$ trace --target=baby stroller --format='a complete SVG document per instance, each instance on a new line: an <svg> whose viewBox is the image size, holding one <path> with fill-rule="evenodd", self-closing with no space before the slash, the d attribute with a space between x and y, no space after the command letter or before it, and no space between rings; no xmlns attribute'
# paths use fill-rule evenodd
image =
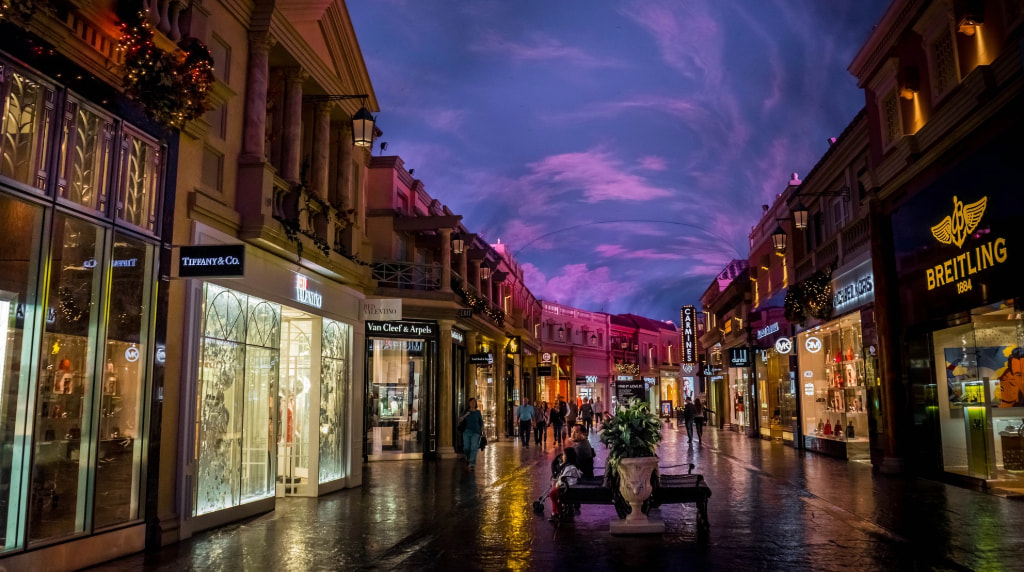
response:
<svg viewBox="0 0 1024 572"><path fill-rule="evenodd" d="M549 498L552 492L558 485L556 481L564 466L564 459L563 454L559 453L552 461L550 466L551 470L551 484L547 490L537 501L533 502L533 509L536 514L543 515L544 511L544 501Z"/></svg>

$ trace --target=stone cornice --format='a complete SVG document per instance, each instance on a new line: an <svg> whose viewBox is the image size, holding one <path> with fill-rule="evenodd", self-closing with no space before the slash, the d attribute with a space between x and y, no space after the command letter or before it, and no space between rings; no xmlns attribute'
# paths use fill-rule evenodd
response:
<svg viewBox="0 0 1024 572"><path fill-rule="evenodd" d="M927 0L896 0L889 7L847 69L858 81L858 87L863 88L866 82L874 73L881 60L885 58L897 40L910 25L910 21L920 10Z"/></svg>

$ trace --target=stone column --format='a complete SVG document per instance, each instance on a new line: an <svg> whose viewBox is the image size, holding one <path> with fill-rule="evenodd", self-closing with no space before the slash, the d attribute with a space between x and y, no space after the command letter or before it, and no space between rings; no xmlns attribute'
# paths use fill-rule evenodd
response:
<svg viewBox="0 0 1024 572"><path fill-rule="evenodd" d="M441 261L442 265L441 280L441 285L440 290L443 292L451 292L451 229L443 228L439 230L441 237Z"/></svg>
<svg viewBox="0 0 1024 572"><path fill-rule="evenodd" d="M347 210L355 208L355 201L352 195L352 156L353 152L351 120L347 119L337 124L338 136L338 147L336 155L337 169L336 168L337 178L331 202L341 210Z"/></svg>
<svg viewBox="0 0 1024 572"><path fill-rule="evenodd" d="M456 457L454 445L454 416L459 414L452 409L455 402L454 389L454 367L458 366L453 363L451 331L455 324L454 320L439 320L440 333L438 395L438 429L439 433L437 453L439 458L452 458Z"/></svg>
<svg viewBox="0 0 1024 572"><path fill-rule="evenodd" d="M496 435L500 441L503 436L511 438L512 434L507 431L506 422L506 407L507 401L510 397L507 393L507 386L505 377L506 371L506 355L503 346L504 340L498 337L494 344L493 352L495 356L495 372L494 381L496 386L494 391L495 397L496 419Z"/></svg>
<svg viewBox="0 0 1024 572"><path fill-rule="evenodd" d="M300 69L294 69L288 74L285 80L285 86L282 151L282 171L281 175L285 180L296 184L300 182L300 170L302 147L302 101L303 83L307 76L306 72Z"/></svg>
<svg viewBox="0 0 1024 572"><path fill-rule="evenodd" d="M328 200L330 143L330 117L332 108L334 104L329 102L316 104L314 112L311 176L310 180L314 193L323 200Z"/></svg>
<svg viewBox="0 0 1024 572"><path fill-rule="evenodd" d="M275 41L268 32L252 32L249 38L249 57L247 74L245 122L243 128L243 154L254 160L263 161L266 157L265 149L268 83L269 77L269 52Z"/></svg>
<svg viewBox="0 0 1024 572"><path fill-rule="evenodd" d="M483 293L481 289L480 271L481 261L479 260L473 260L472 263L474 271L474 275L473 284L478 294L483 298Z"/></svg>

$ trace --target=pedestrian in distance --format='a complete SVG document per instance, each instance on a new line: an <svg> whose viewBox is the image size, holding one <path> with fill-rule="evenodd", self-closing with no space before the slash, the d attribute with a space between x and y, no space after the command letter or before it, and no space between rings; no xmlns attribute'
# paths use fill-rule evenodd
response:
<svg viewBox="0 0 1024 572"><path fill-rule="evenodd" d="M530 399L524 397L516 412L516 416L518 420L520 441L522 446L529 447L530 443L530 437L532 433L533 419L535 413L535 409L530 403Z"/></svg>
<svg viewBox="0 0 1024 572"><path fill-rule="evenodd" d="M463 448L470 472L475 471L475 466L483 428L482 414L478 409L477 398L469 398L468 407L459 420L459 425L463 425Z"/></svg>
<svg viewBox="0 0 1024 572"><path fill-rule="evenodd" d="M700 398L696 398L693 404L694 406L694 415L693 420L695 425L698 438L698 443L701 444L702 440L703 428L706 421L705 413L714 413L714 411L707 408L703 405Z"/></svg>
<svg viewBox="0 0 1024 572"><path fill-rule="evenodd" d="M593 407L591 404L592 399L584 399L580 411L580 416L585 432L589 434L593 426L593 418L594 414Z"/></svg>
<svg viewBox="0 0 1024 572"><path fill-rule="evenodd" d="M579 409L575 400L570 400L567 405L567 411L565 420L567 433L571 435L571 433L578 420Z"/></svg>
<svg viewBox="0 0 1024 572"><path fill-rule="evenodd" d="M604 418L604 406L599 395L596 400L592 405L596 421L599 426L603 424Z"/></svg>
<svg viewBox="0 0 1024 572"><path fill-rule="evenodd" d="M549 415L549 421L552 427L553 435L553 441L556 446L562 444L564 437L563 428L567 411L566 403L558 396L554 405Z"/></svg>
<svg viewBox="0 0 1024 572"><path fill-rule="evenodd" d="M692 443L692 436L695 417L695 405L691 399L692 398L686 397L685 404L682 410L681 417L686 429L688 441L688 443Z"/></svg>
<svg viewBox="0 0 1024 572"><path fill-rule="evenodd" d="M535 407L534 418L534 440L536 445L541 446L542 444L546 446L546 428L549 416L549 408L547 402L543 401Z"/></svg>

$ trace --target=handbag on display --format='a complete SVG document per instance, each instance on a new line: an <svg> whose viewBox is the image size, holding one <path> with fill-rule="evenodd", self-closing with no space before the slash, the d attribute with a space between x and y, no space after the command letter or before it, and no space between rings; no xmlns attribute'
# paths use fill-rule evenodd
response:
<svg viewBox="0 0 1024 572"><path fill-rule="evenodd" d="M485 435L481 434L479 444L479 448L480 450L484 450L487 444L487 439Z"/></svg>

